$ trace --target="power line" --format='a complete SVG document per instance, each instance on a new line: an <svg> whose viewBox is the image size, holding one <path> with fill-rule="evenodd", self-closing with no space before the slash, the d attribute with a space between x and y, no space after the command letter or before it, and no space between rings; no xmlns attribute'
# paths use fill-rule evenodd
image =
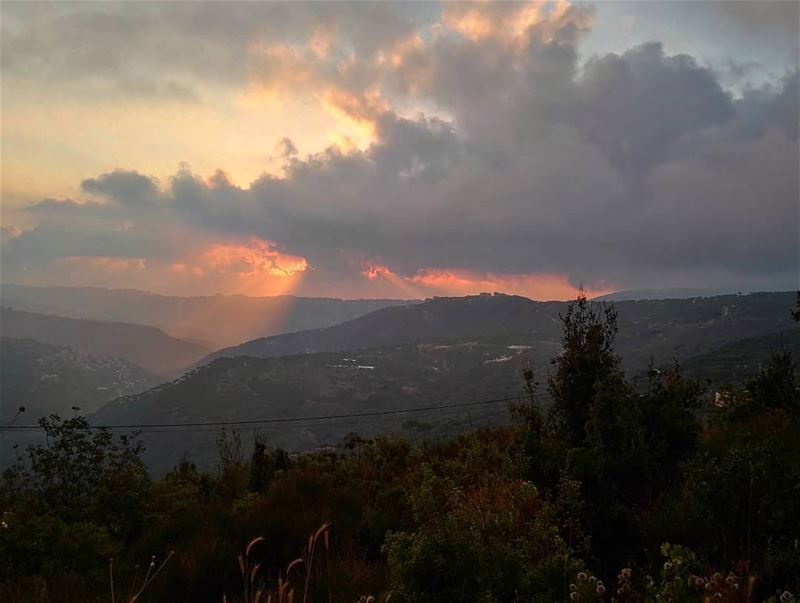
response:
<svg viewBox="0 0 800 603"><path fill-rule="evenodd" d="M159 433L159 431L144 431L150 429L159 429L180 431L193 431L192 428L262 425L303 422L329 421L356 418L362 418L451 409L512 402L521 400L519 396L509 397L454 404L368 412L314 416L294 417L234 421L221 421L178 423L126 424L98 425L88 425L88 429L104 429L120 431L125 430L141 430L145 433ZM38 426L7 426L3 429L10 432L33 431L42 431L44 427ZM201 431L213 431L208 428Z"/></svg>

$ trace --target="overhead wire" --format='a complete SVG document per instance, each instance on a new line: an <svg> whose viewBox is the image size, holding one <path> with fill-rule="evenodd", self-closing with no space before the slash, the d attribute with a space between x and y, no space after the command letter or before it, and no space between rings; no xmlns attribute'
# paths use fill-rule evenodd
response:
<svg viewBox="0 0 800 603"><path fill-rule="evenodd" d="M335 414L228 421L215 421L175 423L108 424L86 425L90 429L104 429L117 432L132 431L139 431L143 433L165 433L214 431L218 428L231 427L257 428L264 425L295 423L316 422L322 422L396 415L411 413L429 412L519 401L521 396L515 396L460 403L364 412ZM10 424L2 427L5 432L22 432L41 431L45 429L42 425L14 425Z"/></svg>

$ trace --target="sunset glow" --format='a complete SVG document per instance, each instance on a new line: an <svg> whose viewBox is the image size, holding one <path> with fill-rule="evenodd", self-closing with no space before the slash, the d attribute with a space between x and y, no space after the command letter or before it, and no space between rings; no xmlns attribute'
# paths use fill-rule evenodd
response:
<svg viewBox="0 0 800 603"><path fill-rule="evenodd" d="M627 288L665 287L792 288L797 275L798 43L786 3L752 13L747 3L601 3L533 0L524 2L304 3L3 3L2 29L2 262L4 280L17 283L139 287L162 293L337 296L414 298L499 291L543 299L567 299L582 285L592 294Z"/></svg>
<svg viewBox="0 0 800 603"><path fill-rule="evenodd" d="M227 245L221 244L213 245L201 254L194 268L203 272L217 273L229 283L229 292L260 296L267 295L284 295L294 292L302 280L302 275L309 268L305 258L282 253L276 250L275 244L253 238L248 245Z"/></svg>
<svg viewBox="0 0 800 603"><path fill-rule="evenodd" d="M399 297L459 296L498 292L544 300L564 300L574 298L580 288L570 283L567 275L536 274L526 275L510 275L484 274L462 270L423 269L408 277L399 276L386 266L371 263L363 272L364 276L371 281L383 282L396 289ZM591 297L603 295L614 291L613 287L587 289L586 294Z"/></svg>

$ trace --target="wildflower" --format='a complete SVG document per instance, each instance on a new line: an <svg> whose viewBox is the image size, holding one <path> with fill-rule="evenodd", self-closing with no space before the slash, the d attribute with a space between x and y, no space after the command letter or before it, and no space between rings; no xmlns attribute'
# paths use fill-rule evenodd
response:
<svg viewBox="0 0 800 603"><path fill-rule="evenodd" d="M784 591L781 595L779 599L780 603L791 603L795 600L794 599L793 595L788 591Z"/></svg>
<svg viewBox="0 0 800 603"><path fill-rule="evenodd" d="M579 572L577 575L577 577L578 581L583 582L585 582L586 581L588 577L586 573L584 572Z"/></svg>
<svg viewBox="0 0 800 603"><path fill-rule="evenodd" d="M664 571L668 571L667 572L671 570L673 566L671 562L667 561L668 562L665 562L663 567Z"/></svg>
<svg viewBox="0 0 800 603"><path fill-rule="evenodd" d="M729 576L725 578L725 583L730 586L731 585L733 585L735 581L735 579L733 575L729 575Z"/></svg>
<svg viewBox="0 0 800 603"><path fill-rule="evenodd" d="M569 588L570 592L574 592L577 590L577 586L573 583L569 585Z"/></svg>
<svg viewBox="0 0 800 603"><path fill-rule="evenodd" d="M601 583L598 582L596 589L597 594L601 595L605 593L605 586Z"/></svg>
<svg viewBox="0 0 800 603"><path fill-rule="evenodd" d="M703 578L699 577L696 577L695 580L695 585L699 588L703 587L704 586L704 582Z"/></svg>
<svg viewBox="0 0 800 603"><path fill-rule="evenodd" d="M623 568L621 571L621 576L625 579L630 579L632 572L633 571L629 568Z"/></svg>
<svg viewBox="0 0 800 603"><path fill-rule="evenodd" d="M574 592L570 593L570 600L575 601L576 601L578 600L578 596L577 592Z"/></svg>

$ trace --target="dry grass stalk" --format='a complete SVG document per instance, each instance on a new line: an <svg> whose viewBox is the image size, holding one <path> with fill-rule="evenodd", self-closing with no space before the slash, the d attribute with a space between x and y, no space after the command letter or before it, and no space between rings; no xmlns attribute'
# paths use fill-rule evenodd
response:
<svg viewBox="0 0 800 603"><path fill-rule="evenodd" d="M243 594L242 603L294 603L294 590L289 582L292 571L304 566L305 575L304 580L303 603L307 603L312 569L318 543L321 539L327 553L330 545L329 535L330 523L326 522L309 537L304 555L290 562L285 571L285 578L279 574L274 592L268 593L262 588L257 585L261 563L251 564L250 554L256 545L264 541L264 537L257 537L250 541L246 547L244 554L236 555L243 583ZM228 603L228 599L224 595L222 603Z"/></svg>
<svg viewBox="0 0 800 603"><path fill-rule="evenodd" d="M155 579L174 555L174 551L170 551L166 558L156 568L156 556L152 555L148 569L143 579L141 584L136 592L133 592L136 587L136 576L138 573L138 564L137 566L128 596L126 598L126 603L135 603L146 589ZM109 573L111 602L116 603L116 599L113 564L113 559L109 559Z"/></svg>

